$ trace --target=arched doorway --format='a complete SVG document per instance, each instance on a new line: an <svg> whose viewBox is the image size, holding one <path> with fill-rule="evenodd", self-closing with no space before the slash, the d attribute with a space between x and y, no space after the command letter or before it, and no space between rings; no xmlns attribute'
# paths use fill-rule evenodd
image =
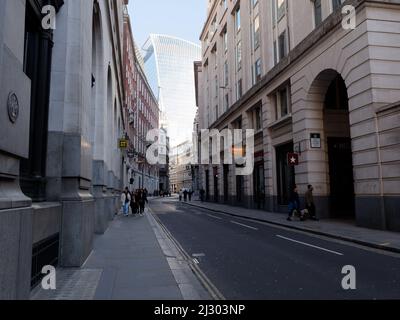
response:
<svg viewBox="0 0 400 320"><path fill-rule="evenodd" d="M327 148L329 176L329 185L330 195L329 199L330 213L331 217L336 218L355 218L355 201L354 182L352 152L349 113L349 100L346 85L340 74L336 73L334 77L330 82L324 100L324 126Z"/></svg>
<svg viewBox="0 0 400 320"><path fill-rule="evenodd" d="M307 168L307 182L303 177L300 188L305 191L308 183L314 186L314 196L317 207L318 215L322 218L347 219L353 220L355 216L355 197L353 159L349 109L350 101L345 79L336 71L332 69L326 69L318 74L309 88L304 108L302 132L296 132L296 136L301 136L307 139L308 149L300 155L302 159L306 159L302 166ZM304 143L294 142L300 150L304 150ZM296 169L296 175L299 174Z"/></svg>

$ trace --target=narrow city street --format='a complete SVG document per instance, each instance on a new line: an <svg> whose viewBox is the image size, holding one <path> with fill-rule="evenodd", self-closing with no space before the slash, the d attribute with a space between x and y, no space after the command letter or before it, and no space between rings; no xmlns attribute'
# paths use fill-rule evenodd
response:
<svg viewBox="0 0 400 320"><path fill-rule="evenodd" d="M228 299L390 299L400 299L400 255L301 232L217 213L204 209L189 206L172 197L152 201L150 206L153 213L169 231L175 239L221 293ZM354 266L356 270L356 290L343 290L341 281L345 276L342 272L342 268L349 265Z"/></svg>

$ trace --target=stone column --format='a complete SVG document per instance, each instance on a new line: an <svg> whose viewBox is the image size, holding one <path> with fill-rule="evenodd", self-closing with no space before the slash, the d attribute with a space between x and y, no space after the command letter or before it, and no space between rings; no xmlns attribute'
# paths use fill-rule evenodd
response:
<svg viewBox="0 0 400 320"><path fill-rule="evenodd" d="M109 220L111 220L114 218L115 214L117 211L115 199L114 184L113 182L114 180L112 171L108 171L107 174L107 182L108 180L107 186L107 190L106 197L107 195L106 205L108 209L109 216Z"/></svg>
<svg viewBox="0 0 400 320"><path fill-rule="evenodd" d="M19 183L20 159L28 157L29 149L30 90L30 81L23 71L24 37L25 1L12 1L0 0L0 300L7 299L29 299L32 250L32 213L31 200L22 193Z"/></svg>
<svg viewBox="0 0 400 320"><path fill-rule="evenodd" d="M59 169L54 171L61 175L57 177L60 184L60 192L58 196L62 204L62 229L60 237L60 265L64 267L80 267L91 253L95 226L94 207L94 201L91 191L91 186L93 162L93 153L90 141L90 125L92 117L91 108L91 53L92 19L93 4L89 1L67 1L61 9L57 17L57 27L54 33L54 43L49 115L49 142L54 144L49 146L49 150L62 150L61 160L56 164Z"/></svg>
<svg viewBox="0 0 400 320"><path fill-rule="evenodd" d="M109 213L106 206L106 195L107 191L106 184L106 172L105 165L104 161L97 160L93 162L93 187L92 192L94 196L95 200L95 232L98 234L104 234L108 227L108 223L110 219Z"/></svg>

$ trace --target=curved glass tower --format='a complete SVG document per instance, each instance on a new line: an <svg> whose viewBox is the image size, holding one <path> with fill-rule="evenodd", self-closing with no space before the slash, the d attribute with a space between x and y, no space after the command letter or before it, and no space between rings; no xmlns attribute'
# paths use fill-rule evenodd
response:
<svg viewBox="0 0 400 320"><path fill-rule="evenodd" d="M159 104L162 114L161 125L167 129L171 146L175 146L187 140L192 140L193 122L196 114L194 61L201 61L201 47L188 41L169 36L152 34L146 42L143 48L145 51L145 68L148 80L156 96L159 100Z"/></svg>

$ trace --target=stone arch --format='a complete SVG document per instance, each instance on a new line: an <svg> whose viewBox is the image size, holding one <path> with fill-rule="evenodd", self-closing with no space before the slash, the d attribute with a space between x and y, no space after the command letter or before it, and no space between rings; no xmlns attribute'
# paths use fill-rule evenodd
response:
<svg viewBox="0 0 400 320"><path fill-rule="evenodd" d="M113 99L114 101L113 92L113 80L112 71L110 66L108 66L107 75L107 93L106 104L107 102L106 109L106 127L108 134L106 135L107 145L106 143L106 148L112 150L113 148ZM110 152L106 152L106 160L109 167L109 170L112 170L112 159L111 154Z"/></svg>
<svg viewBox="0 0 400 320"><path fill-rule="evenodd" d="M296 170L296 180L302 191L306 191L308 183L314 185L316 197L319 201L320 212L327 217L337 216L333 197L337 197L338 191L337 184L340 184L340 175L332 176L336 170L347 172L345 176L348 180L343 179L343 190L351 183L352 192L347 193L353 198L348 200L352 204L349 215L354 215L354 187L349 112L348 86L340 73L333 69L325 69L317 75L306 90L305 104L298 116L298 120L295 145L302 153L300 166ZM320 134L321 140L321 146L316 148L311 145L311 134ZM342 148L338 152L336 157L343 158L342 167L334 166L333 160L336 148Z"/></svg>
<svg viewBox="0 0 400 320"><path fill-rule="evenodd" d="M105 139L106 127L105 120L106 118L104 101L105 103L105 83L106 79L104 63L104 45L103 36L102 19L100 6L97 0L93 1L92 32L92 64L91 68L92 98L92 128L91 139L93 144L94 158L100 160L104 160L105 152Z"/></svg>

